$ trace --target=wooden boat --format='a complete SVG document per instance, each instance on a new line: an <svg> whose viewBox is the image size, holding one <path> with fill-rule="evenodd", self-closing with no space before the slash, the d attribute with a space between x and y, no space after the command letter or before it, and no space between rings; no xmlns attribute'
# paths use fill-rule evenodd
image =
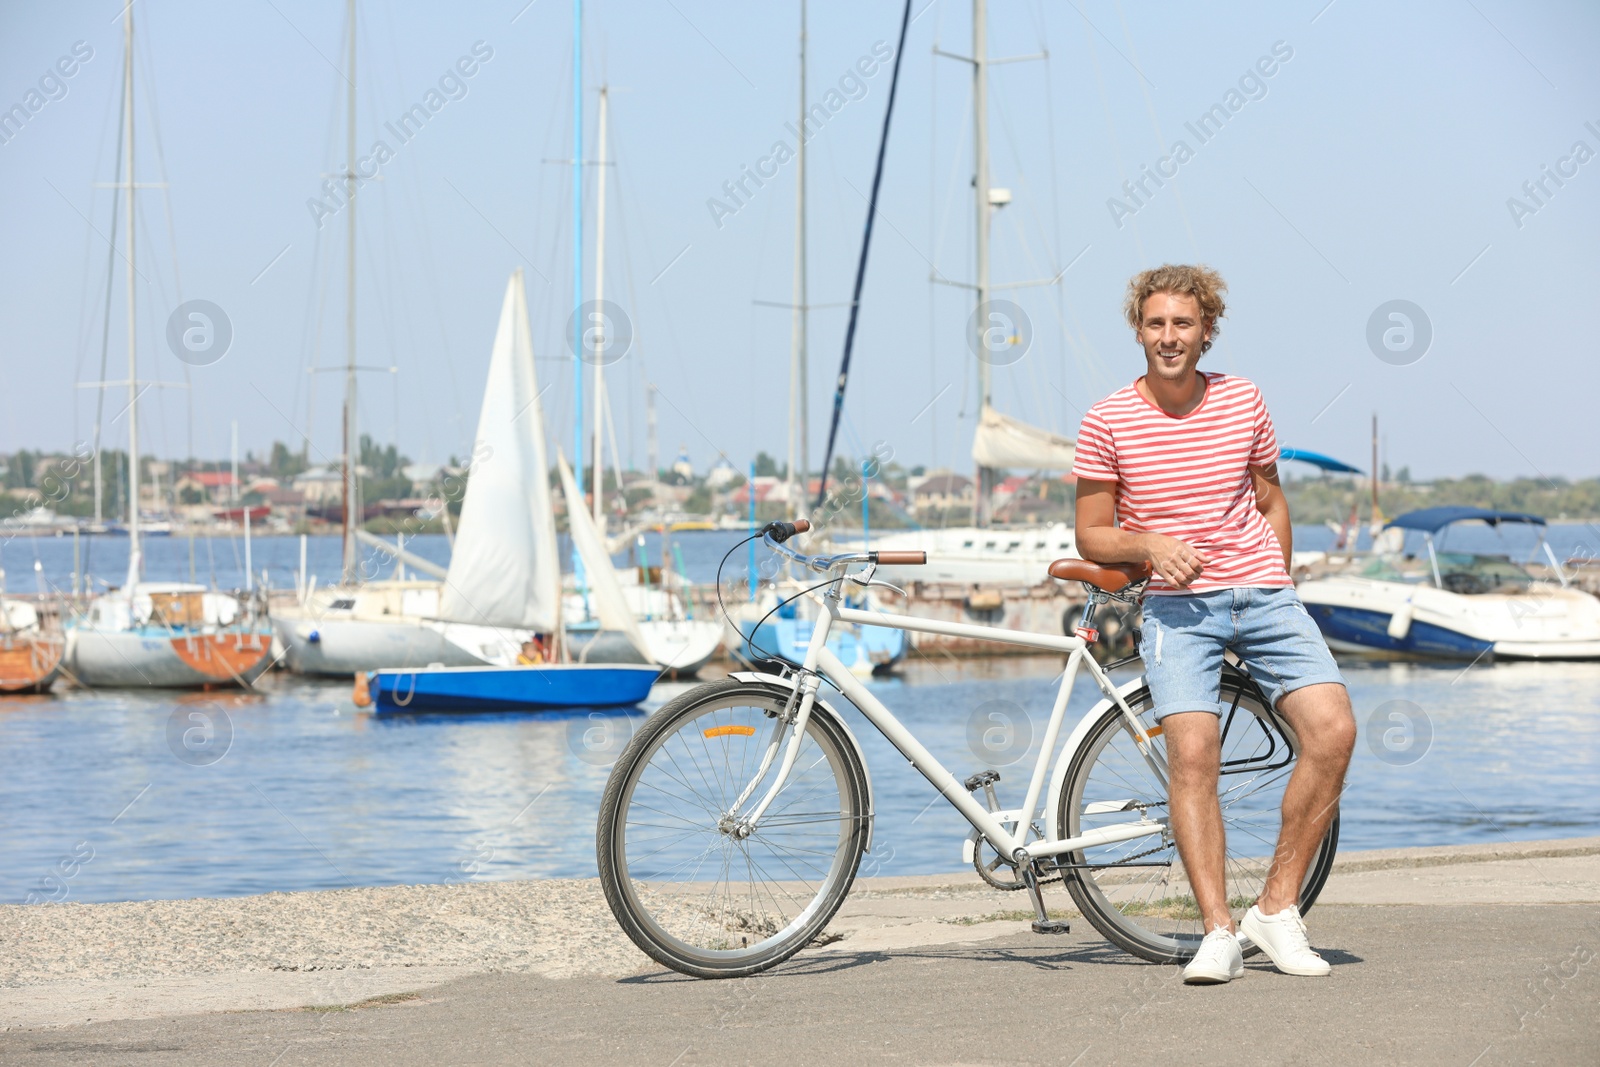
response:
<svg viewBox="0 0 1600 1067"><path fill-rule="evenodd" d="M20 600L0 599L0 694L35 693L47 691L58 676L65 648L65 636L58 631L46 629L39 613L33 605Z"/></svg>

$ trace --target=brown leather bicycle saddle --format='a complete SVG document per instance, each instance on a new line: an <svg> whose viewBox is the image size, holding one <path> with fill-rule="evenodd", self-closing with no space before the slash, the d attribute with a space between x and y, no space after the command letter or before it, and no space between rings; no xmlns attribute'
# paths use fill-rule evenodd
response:
<svg viewBox="0 0 1600 1067"><path fill-rule="evenodd" d="M1101 564L1086 560L1069 558L1055 561L1049 567L1048 572L1051 577L1063 580L1084 582L1110 593L1118 592L1131 584L1149 579L1154 571L1148 562L1136 563Z"/></svg>

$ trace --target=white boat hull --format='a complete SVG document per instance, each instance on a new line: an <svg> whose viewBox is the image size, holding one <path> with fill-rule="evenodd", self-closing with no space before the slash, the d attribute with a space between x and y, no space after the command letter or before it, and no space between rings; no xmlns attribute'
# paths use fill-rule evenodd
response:
<svg viewBox="0 0 1600 1067"><path fill-rule="evenodd" d="M1346 576L1300 582L1299 596L1334 650L1441 658L1474 659L1486 656L1527 659L1600 659L1600 601L1585 593L1535 581L1524 593L1459 594L1428 585Z"/></svg>
<svg viewBox="0 0 1600 1067"><path fill-rule="evenodd" d="M421 620L404 619L382 620L328 617L273 617L274 627L285 651L285 662L290 669L300 674L349 677L355 673L387 668L422 667L437 664L448 666L480 666L487 661L446 637L442 627L429 626Z"/></svg>
<svg viewBox="0 0 1600 1067"><path fill-rule="evenodd" d="M65 663L71 679L91 688L187 688L249 684L271 664L271 643L269 635L253 633L200 634L172 636L147 630L105 631L72 628L68 633Z"/></svg>
<svg viewBox="0 0 1600 1067"><path fill-rule="evenodd" d="M868 546L871 550L921 550L929 553L926 565L905 567L881 565L877 575L900 586L915 582L1011 587L1037 585L1047 580L1048 565L1058 559L1078 556L1071 527L1057 524L1043 527L971 527L902 531L872 537ZM844 545L840 551L858 550L859 545Z"/></svg>

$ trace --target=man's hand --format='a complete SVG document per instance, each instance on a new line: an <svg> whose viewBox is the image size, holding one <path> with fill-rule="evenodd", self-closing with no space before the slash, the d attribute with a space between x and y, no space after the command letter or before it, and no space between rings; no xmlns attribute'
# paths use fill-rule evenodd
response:
<svg viewBox="0 0 1600 1067"><path fill-rule="evenodd" d="M1204 555L1183 541L1164 534L1149 533L1142 535L1146 555L1158 574L1175 588L1187 588L1202 572L1206 559Z"/></svg>
<svg viewBox="0 0 1600 1067"><path fill-rule="evenodd" d="M1204 555L1183 541L1158 533L1137 534L1119 529L1115 524L1115 482L1080 479L1077 484L1076 527L1077 548L1084 559L1105 563L1149 561L1162 578L1177 588L1187 588L1202 572L1206 559Z"/></svg>

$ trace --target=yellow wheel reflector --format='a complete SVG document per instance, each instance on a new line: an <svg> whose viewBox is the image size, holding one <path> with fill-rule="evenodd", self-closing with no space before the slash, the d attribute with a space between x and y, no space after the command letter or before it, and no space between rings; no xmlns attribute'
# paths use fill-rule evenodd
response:
<svg viewBox="0 0 1600 1067"><path fill-rule="evenodd" d="M747 737L755 735L756 731L754 727L746 725L725 725L704 729L702 734L707 738L711 738L734 735Z"/></svg>
<svg viewBox="0 0 1600 1067"><path fill-rule="evenodd" d="M1146 738L1152 738L1161 735L1163 732L1163 726L1157 725L1145 730Z"/></svg>

